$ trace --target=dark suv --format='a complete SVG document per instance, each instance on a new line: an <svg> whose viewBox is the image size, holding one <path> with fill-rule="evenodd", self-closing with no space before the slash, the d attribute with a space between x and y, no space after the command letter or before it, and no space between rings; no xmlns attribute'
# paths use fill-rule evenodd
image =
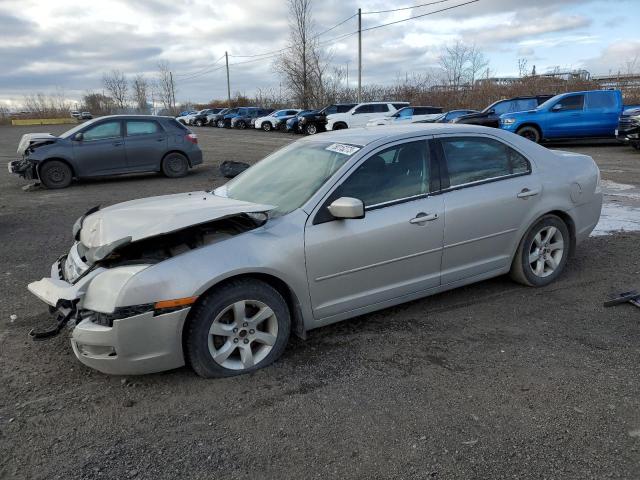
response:
<svg viewBox="0 0 640 480"><path fill-rule="evenodd" d="M19 144L18 153L23 158L9 163L9 171L28 179L39 179L47 188L66 188L74 178L81 178L152 171L161 172L168 177L184 177L190 168L203 162L203 157L195 134L172 117L141 115L116 115L102 117L86 122L71 129L57 137L49 134L24 134Z"/></svg>
<svg viewBox="0 0 640 480"><path fill-rule="evenodd" d="M230 127L234 128L245 129L251 125L252 120L255 121L255 119L269 114L269 113L273 112L273 109L269 109L254 107L247 107L245 108L240 108L238 112L235 116L231 118L230 123Z"/></svg>
<svg viewBox="0 0 640 480"><path fill-rule="evenodd" d="M208 116L217 114L223 111L225 108L208 108L210 109L205 109L198 112L191 120L191 124L200 127L208 124Z"/></svg>
<svg viewBox="0 0 640 480"><path fill-rule="evenodd" d="M500 115L507 113L533 110L538 106L547 100L553 97L553 95L539 95L537 96L526 96L516 97L508 99L500 100L490 105L480 112L470 114L461 116L453 120L453 123L459 123L479 125L490 127L499 128L499 121Z"/></svg>
<svg viewBox="0 0 640 480"><path fill-rule="evenodd" d="M640 108L632 108L624 111L622 115L619 118L618 128L616 131L616 136L620 141L631 144L636 150L640 150Z"/></svg>
<svg viewBox="0 0 640 480"><path fill-rule="evenodd" d="M299 120L298 123L298 130L303 133L312 135L319 132L326 130L327 118L326 120L327 115L349 112L357 103L345 103L343 104L333 104L326 107L319 111L315 111L305 114L298 115Z"/></svg>

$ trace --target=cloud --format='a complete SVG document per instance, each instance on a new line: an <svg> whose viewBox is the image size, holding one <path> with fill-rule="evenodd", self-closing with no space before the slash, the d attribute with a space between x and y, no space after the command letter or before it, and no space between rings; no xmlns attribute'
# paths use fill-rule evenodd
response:
<svg viewBox="0 0 640 480"><path fill-rule="evenodd" d="M597 75L601 75L621 73L637 73L640 69L640 41L635 38L622 39L612 43L602 50L599 55L581 60L582 65L593 74Z"/></svg>

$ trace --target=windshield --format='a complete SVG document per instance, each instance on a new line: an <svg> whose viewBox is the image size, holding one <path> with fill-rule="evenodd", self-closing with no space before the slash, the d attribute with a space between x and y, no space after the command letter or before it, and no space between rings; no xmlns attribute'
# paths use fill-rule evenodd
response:
<svg viewBox="0 0 640 480"><path fill-rule="evenodd" d="M298 143L296 142L268 156L213 193L248 202L272 205L277 207L269 213L276 216L286 214L302 206L360 147L326 142Z"/></svg>

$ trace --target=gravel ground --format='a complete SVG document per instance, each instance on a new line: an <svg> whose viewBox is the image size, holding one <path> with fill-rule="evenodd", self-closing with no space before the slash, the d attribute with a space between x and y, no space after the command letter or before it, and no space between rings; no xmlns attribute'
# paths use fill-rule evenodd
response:
<svg viewBox="0 0 640 480"><path fill-rule="evenodd" d="M609 291L640 285L639 233L593 237L582 244L561 278L548 288L532 289L498 278L313 331L306 342L293 338L281 361L254 374L206 382L185 368L161 374L127 378L102 375L76 362L65 334L45 343L31 343L26 332L47 320L44 306L27 292L26 284L47 274L52 261L71 246L71 223L91 206L152 195L201 189L222 183L216 168L225 158L252 162L295 138L285 134L197 128L206 163L184 179L171 180L150 174L83 182L61 191L21 191L24 182L0 168L0 442L0 478L48 479L151 478L248 478L565 479L640 478L639 310L629 304L605 310L601 302ZM640 156L627 147L597 143L553 146L592 154L601 167L604 179L640 186ZM0 128L0 160L12 160L20 134L42 128ZM63 128L44 128L58 134Z"/></svg>

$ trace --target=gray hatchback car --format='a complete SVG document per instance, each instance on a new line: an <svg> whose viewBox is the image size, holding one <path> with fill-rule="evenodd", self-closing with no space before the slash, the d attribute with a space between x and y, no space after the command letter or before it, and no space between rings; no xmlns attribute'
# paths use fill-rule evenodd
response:
<svg viewBox="0 0 640 480"><path fill-rule="evenodd" d="M9 163L9 171L29 179L39 179L47 188L66 188L74 178L81 178L152 171L160 172L169 177L180 177L186 175L189 168L202 163L202 154L195 134L171 117L122 115L101 117L79 125L56 137L46 133L23 134L17 150L20 159Z"/></svg>
<svg viewBox="0 0 640 480"><path fill-rule="evenodd" d="M203 377L225 376L248 372L269 364L283 353L291 331L303 337L311 329L509 272L515 281L532 286L544 286L558 278L575 246L589 236L599 219L602 201L599 170L590 156L552 151L509 132L477 126L448 124L414 125L342 130L305 138L275 152L217 190L186 193L135 200L88 212L73 225L74 243L69 252L53 264L50 277L29 284L28 289L58 313L59 326L72 321L71 345L80 362L109 374L134 374L154 372L189 365Z"/></svg>

